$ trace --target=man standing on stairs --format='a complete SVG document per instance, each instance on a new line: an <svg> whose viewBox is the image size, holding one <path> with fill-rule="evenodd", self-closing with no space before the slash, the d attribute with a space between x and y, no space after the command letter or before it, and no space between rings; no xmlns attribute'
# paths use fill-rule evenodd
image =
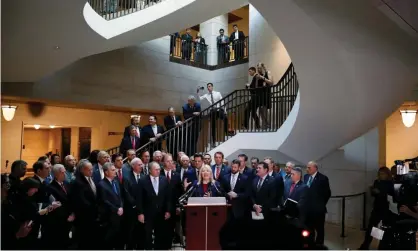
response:
<svg viewBox="0 0 418 251"><path fill-rule="evenodd" d="M224 124L224 132L219 135L222 137L226 137L228 130L228 121L224 101L221 101L222 97L221 93L213 90L213 84L208 82L207 87L208 93L204 94L205 95L200 96L200 100L206 99L211 106L210 116L211 130L211 148L216 147L216 135L217 137L216 131L217 123L216 123L218 119L223 120ZM198 87L197 92L198 96L199 94L199 89ZM226 139L220 139L223 141Z"/></svg>

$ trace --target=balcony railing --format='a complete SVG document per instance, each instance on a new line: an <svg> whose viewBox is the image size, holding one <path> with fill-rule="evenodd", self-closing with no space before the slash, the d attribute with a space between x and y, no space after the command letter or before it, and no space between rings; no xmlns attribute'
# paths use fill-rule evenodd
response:
<svg viewBox="0 0 418 251"><path fill-rule="evenodd" d="M94 10L100 15L107 20L111 20L120 17L142 10L164 1L166 0L88 0L89 3Z"/></svg>
<svg viewBox="0 0 418 251"><path fill-rule="evenodd" d="M137 154L146 149L152 152L156 150L166 150L170 153L175 154L179 151L183 151L190 155L199 152L207 152L224 142L233 136L238 132L246 133L247 132L273 132L278 130L287 118L295 102L298 91L298 80L292 63L278 83L270 87L237 90L229 94L221 100L202 111L196 116L186 117L182 125L166 131L162 135L156 142L149 142L140 147L137 151ZM115 153L120 151L119 147L115 147L108 150L110 154Z"/></svg>
<svg viewBox="0 0 418 251"><path fill-rule="evenodd" d="M248 60L249 50L249 40L247 36L244 40L238 40L230 43L220 41L217 45L217 63L209 65L207 60L208 56L208 45L202 43L198 43L193 40L188 40L183 37L172 34L170 36L170 56L173 61L176 59L181 59L183 64L188 64L203 68L206 68L210 70L221 68L232 63L233 64L244 60Z"/></svg>

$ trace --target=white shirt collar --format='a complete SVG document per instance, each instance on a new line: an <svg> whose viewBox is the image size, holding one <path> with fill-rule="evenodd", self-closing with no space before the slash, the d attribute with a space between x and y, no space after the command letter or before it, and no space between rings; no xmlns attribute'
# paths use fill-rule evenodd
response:
<svg viewBox="0 0 418 251"><path fill-rule="evenodd" d="M112 182L112 180L107 177L105 177L111 184Z"/></svg>
<svg viewBox="0 0 418 251"><path fill-rule="evenodd" d="M43 183L45 179L44 179L38 175L36 173L35 175L40 179L41 183Z"/></svg>
<svg viewBox="0 0 418 251"><path fill-rule="evenodd" d="M312 176L311 174L312 180L313 180L318 172L317 170Z"/></svg>
<svg viewBox="0 0 418 251"><path fill-rule="evenodd" d="M261 179L263 180L263 183L266 178L268 174L264 175Z"/></svg>
<svg viewBox="0 0 418 251"><path fill-rule="evenodd" d="M271 171L267 174L270 176L272 176L273 172L274 171Z"/></svg>
<svg viewBox="0 0 418 251"><path fill-rule="evenodd" d="M90 179L92 178L88 176L84 176L88 182Z"/></svg>

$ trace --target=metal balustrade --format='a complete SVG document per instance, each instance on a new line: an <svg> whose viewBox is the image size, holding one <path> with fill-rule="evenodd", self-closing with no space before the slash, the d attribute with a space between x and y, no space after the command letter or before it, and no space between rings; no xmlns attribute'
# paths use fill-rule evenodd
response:
<svg viewBox="0 0 418 251"><path fill-rule="evenodd" d="M186 64L189 62L199 67L203 67L205 66L210 69L220 68L225 65L236 62L239 62L244 60L248 60L249 52L249 38L247 37L243 40L238 40L233 42L227 43L221 43L217 44L217 64L213 65L208 65L207 58L208 49L208 45L202 43L198 43L193 40L182 37L175 34L170 34L170 55L171 59L179 59L183 60L182 63Z"/></svg>
<svg viewBox="0 0 418 251"><path fill-rule="evenodd" d="M179 151L184 151L186 154L191 155L197 152L207 152L226 141L238 132L253 132L260 133L277 131L285 121L294 105L299 88L296 73L292 63L277 84L268 87L236 90L226 96L221 100L201 111L199 115L188 118L181 125L164 132L161 137L154 142L148 142L142 146L137 151L138 154L146 149L152 152L156 150L165 150L174 155ZM119 146L106 150L111 154L115 153L120 151Z"/></svg>
<svg viewBox="0 0 418 251"><path fill-rule="evenodd" d="M166 0L88 0L88 2L93 9L106 20L110 20L130 14L147 8L162 2Z"/></svg>

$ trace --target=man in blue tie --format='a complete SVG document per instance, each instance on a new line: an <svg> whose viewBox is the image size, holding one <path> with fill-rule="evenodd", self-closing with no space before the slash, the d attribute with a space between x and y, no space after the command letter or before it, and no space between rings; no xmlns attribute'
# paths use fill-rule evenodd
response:
<svg viewBox="0 0 418 251"><path fill-rule="evenodd" d="M123 209L123 202L121 194L121 188L119 183L116 178L116 169L113 163L107 162L102 166L105 177L98 183L97 189L99 202L99 214L100 221L104 227L103 244L103 248L110 249L123 249L124 239L121 235L120 226L121 226L122 216L124 212Z"/></svg>
<svg viewBox="0 0 418 251"><path fill-rule="evenodd" d="M319 172L318 171L318 165L315 161L310 161L307 166L307 173L304 177L304 183L309 187L307 194L308 206L308 213L306 217L306 223L307 227L311 230L311 234L316 232L316 236L315 243L318 245L324 245L324 230L325 216L327 212L326 205L331 195L331 192L328 177Z"/></svg>

